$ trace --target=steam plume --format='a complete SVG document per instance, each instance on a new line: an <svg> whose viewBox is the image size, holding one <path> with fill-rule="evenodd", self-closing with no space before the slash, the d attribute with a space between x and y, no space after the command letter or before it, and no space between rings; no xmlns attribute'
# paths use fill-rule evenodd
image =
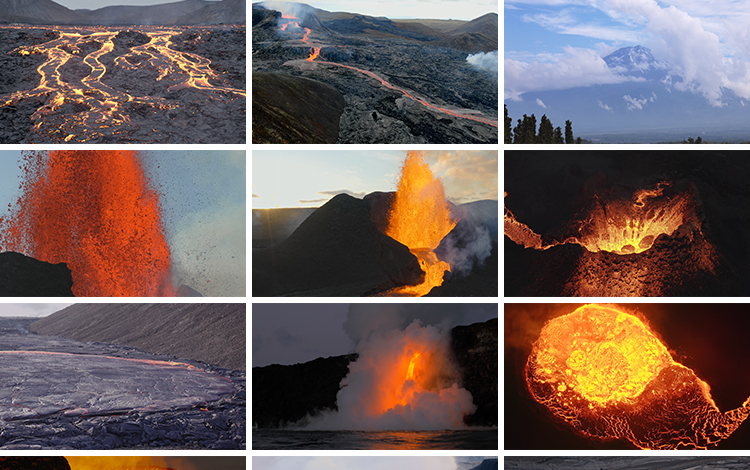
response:
<svg viewBox="0 0 750 470"><path fill-rule="evenodd" d="M470 64L474 66L482 69L487 70L495 74L499 73L498 72L498 50L487 53L481 52L476 54L472 54L468 56L466 60Z"/></svg>

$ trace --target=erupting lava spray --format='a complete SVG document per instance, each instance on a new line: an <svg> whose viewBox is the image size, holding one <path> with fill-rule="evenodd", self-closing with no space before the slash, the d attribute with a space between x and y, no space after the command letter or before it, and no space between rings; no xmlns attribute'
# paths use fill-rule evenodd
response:
<svg viewBox="0 0 750 470"><path fill-rule="evenodd" d="M448 336L434 326L423 326L419 320L415 320L404 330L384 330L374 332L357 345L358 359L349 365L349 374L342 380L341 389L337 395L337 412L327 412L311 419L308 429L385 430L435 430L464 428L463 417L476 411L470 392L458 386L456 369L451 360Z"/></svg>
<svg viewBox="0 0 750 470"><path fill-rule="evenodd" d="M46 262L67 264L73 275L73 291L76 296L174 296L171 275L171 258L162 223L158 193L152 189L141 165L139 153L130 151L52 151L25 153L23 191L9 219L2 221L3 231L0 245L4 251L17 251Z"/></svg>
<svg viewBox="0 0 750 470"><path fill-rule="evenodd" d="M425 273L425 280L421 285L409 286L389 292L390 295L405 295L422 296L430 292L432 288L442 284L444 271L450 271L450 265L438 259L434 252L442 240L455 226L457 221L451 217L449 204L445 197L441 180L435 177L424 160L421 152L409 151L404 163L394 202L389 213L389 224L386 234L403 244L419 259L420 266Z"/></svg>
<svg viewBox="0 0 750 470"><path fill-rule="evenodd" d="M580 307L573 312L553 319L546 323L528 358L525 372L527 387L534 399L547 408L556 418L564 421L585 436L602 440L623 439L642 449L704 449L715 445L732 434L750 414L750 397L739 408L722 413L712 398L709 385L698 377L693 370L674 361L668 349L639 318L610 306L592 304Z"/></svg>

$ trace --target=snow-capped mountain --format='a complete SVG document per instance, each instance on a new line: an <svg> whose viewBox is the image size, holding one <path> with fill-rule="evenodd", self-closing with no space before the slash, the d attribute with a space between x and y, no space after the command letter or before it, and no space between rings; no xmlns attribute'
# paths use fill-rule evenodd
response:
<svg viewBox="0 0 750 470"><path fill-rule="evenodd" d="M656 60L649 49L641 46L621 48L602 58L613 74L624 78L623 83L605 84L550 91L532 91L524 93L521 101L504 100L514 124L525 115L535 114L538 123L544 113L552 122L553 126L564 127L566 119L572 121L574 135L595 140L603 134L629 134L621 140L605 137L603 141L635 142L680 141L689 137L701 136L703 140L725 141L730 140L750 140L750 103L737 97L730 90L724 90L721 106L712 106L704 96L688 91L682 91L673 85L682 81L680 73L667 62Z"/></svg>

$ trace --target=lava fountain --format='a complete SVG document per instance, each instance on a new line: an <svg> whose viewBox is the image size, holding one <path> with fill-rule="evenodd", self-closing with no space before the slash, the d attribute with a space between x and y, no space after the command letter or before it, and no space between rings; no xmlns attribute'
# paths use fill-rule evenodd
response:
<svg viewBox="0 0 750 470"><path fill-rule="evenodd" d="M589 304L547 322L533 346L525 368L525 379L530 395L557 419L566 423L579 433L595 440L625 440L642 449L708 449L731 435L750 414L750 397L739 408L725 412L720 411L711 396L709 385L700 379L692 369L675 362L666 346L638 317L609 306Z"/></svg>
<svg viewBox="0 0 750 470"><path fill-rule="evenodd" d="M158 193L153 189L145 175L137 151L52 151L48 152L29 152L24 155L22 193L8 219L2 220L3 230L0 245L3 251L16 251L49 263L65 263L72 272L74 295L79 296L170 296L175 294L171 277L171 258L163 227Z"/></svg>
<svg viewBox="0 0 750 470"><path fill-rule="evenodd" d="M337 395L337 411L324 413L311 419L307 429L350 430L435 430L464 428L463 417L476 411L471 393L458 385L459 374L451 357L448 336L433 326L422 326L418 319L403 330L388 330L374 333L357 345L358 359L349 364L349 374L341 381L341 388Z"/></svg>
<svg viewBox="0 0 750 470"><path fill-rule="evenodd" d="M458 221L451 217L450 206L445 197L443 185L439 178L435 178L421 152L409 151L401 171L401 176L396 194L389 215L389 223L386 234L408 247L411 253L416 256L425 275L424 283L414 286L408 286L391 291L388 295L399 295L422 296L430 292L433 287L442 285L444 272L450 270L450 264L439 260L434 252L444 237L454 228Z"/></svg>

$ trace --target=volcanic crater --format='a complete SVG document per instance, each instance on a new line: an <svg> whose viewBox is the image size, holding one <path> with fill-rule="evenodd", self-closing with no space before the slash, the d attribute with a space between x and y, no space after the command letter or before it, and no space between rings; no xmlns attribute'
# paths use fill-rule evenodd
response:
<svg viewBox="0 0 750 470"><path fill-rule="evenodd" d="M750 175L750 167L738 153L692 152L608 152L506 152L505 211L505 293L511 296L696 296L741 295L750 283L746 234L750 225L743 179Z"/></svg>

